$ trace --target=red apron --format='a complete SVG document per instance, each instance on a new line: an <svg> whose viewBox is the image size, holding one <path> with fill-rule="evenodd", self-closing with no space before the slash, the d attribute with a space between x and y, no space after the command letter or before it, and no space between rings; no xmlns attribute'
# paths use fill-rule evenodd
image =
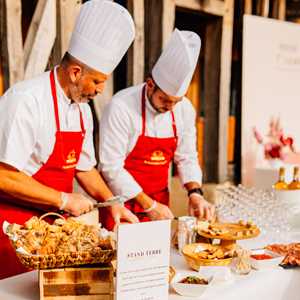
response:
<svg viewBox="0 0 300 300"><path fill-rule="evenodd" d="M145 135L146 127L146 111L145 107L146 103L145 94L145 85L142 91L141 101L142 103L142 132L137 141L136 145L126 158L124 167L134 178L146 194L160 203L167 205L169 205L169 197L168 184L169 166L174 156L177 145L177 132L173 110L171 111L172 125L174 136L167 138L162 138L150 137ZM111 231L115 225L110 213L101 208L100 211L101 223ZM133 199L126 202L124 205L134 213L144 212L144 210L137 202L137 201ZM149 221L150 219L146 216L138 216L141 222Z"/></svg>
<svg viewBox="0 0 300 300"><path fill-rule="evenodd" d="M56 128L57 128L54 148L52 153L49 157L47 161L32 177L42 184L57 190L69 193L72 192L73 181L75 173L75 169L81 152L85 132L82 114L79 107L81 131L77 132L68 132L60 131L60 126L56 91L54 75L54 71L50 71L50 82L55 114ZM33 216L38 216L42 214L41 210L36 208L31 207L19 206L15 200L11 201L7 197L3 197L0 201L0 279L4 278L28 271L28 269L24 268L19 261L7 237L2 230L2 225L5 220L11 223L15 223L22 224Z"/></svg>

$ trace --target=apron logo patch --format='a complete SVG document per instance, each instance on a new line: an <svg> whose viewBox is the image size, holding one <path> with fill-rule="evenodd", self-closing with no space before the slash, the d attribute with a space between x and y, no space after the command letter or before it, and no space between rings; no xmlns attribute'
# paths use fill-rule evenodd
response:
<svg viewBox="0 0 300 300"><path fill-rule="evenodd" d="M144 163L150 165L164 165L169 162L168 161L165 156L163 151L158 150L154 151L153 151L149 158L149 159L144 160Z"/></svg>
<svg viewBox="0 0 300 300"><path fill-rule="evenodd" d="M75 168L77 163L76 155L76 151L74 149L72 150L71 150L67 156L66 161L65 160L66 164L66 165L63 166L63 169L66 169Z"/></svg>

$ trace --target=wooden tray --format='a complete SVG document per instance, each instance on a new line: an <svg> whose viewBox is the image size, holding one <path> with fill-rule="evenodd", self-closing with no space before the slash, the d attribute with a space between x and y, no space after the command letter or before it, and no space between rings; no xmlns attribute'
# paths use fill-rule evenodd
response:
<svg viewBox="0 0 300 300"><path fill-rule="evenodd" d="M256 237L260 234L260 230L259 229L256 225L252 225L250 228L244 225L239 224L235 223L215 223L211 225L218 229L225 229L229 231L228 233L221 235L215 235L199 230L197 231L199 235L208 238L226 240L232 241L233 240L239 240L252 238Z"/></svg>
<svg viewBox="0 0 300 300"><path fill-rule="evenodd" d="M197 271L199 270L201 266L225 266L230 264L232 260L232 258L216 259L203 259L198 257L196 253L194 253L196 247L201 246L204 248L208 247L221 248L227 251L233 249L230 247L225 247L218 245L212 245L204 243L195 243L193 244L189 244L184 247L182 251L182 253L184 256L188 265L193 269Z"/></svg>

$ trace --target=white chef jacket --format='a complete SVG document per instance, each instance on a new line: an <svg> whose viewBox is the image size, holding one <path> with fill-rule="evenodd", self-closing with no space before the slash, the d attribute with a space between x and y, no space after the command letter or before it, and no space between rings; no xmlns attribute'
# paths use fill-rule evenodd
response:
<svg viewBox="0 0 300 300"><path fill-rule="evenodd" d="M125 160L136 144L138 138L142 132L141 97L142 89L143 85L138 85L121 91L115 95L105 108L100 123L100 145L99 150L100 162L99 167L113 193L125 196L129 198L133 198L143 190L141 186L134 179L129 172L124 169ZM173 110L177 129L178 143L175 155L174 160L177 165L179 174L182 184L190 182L198 182L200 185L202 181L202 173L199 166L196 146L195 111L190 101L185 96L182 101L176 104ZM146 136L157 137L161 138L174 136L172 125L171 112L159 113L153 108L148 100L146 100Z"/></svg>
<svg viewBox="0 0 300 300"><path fill-rule="evenodd" d="M17 83L8 90L0 99L0 161L14 167L30 176L34 175L41 167L43 163L46 163L54 148L56 129L55 116L50 84L50 72L46 72L35 78ZM80 131L80 117L78 108L79 104L82 114L86 133L83 143L82 151L78 162L77 169L84 171L91 170L96 164L93 142L93 121L91 111L89 105L85 103L77 104L73 102L66 96L57 79L56 72L54 72L56 85L59 116L61 131Z"/></svg>

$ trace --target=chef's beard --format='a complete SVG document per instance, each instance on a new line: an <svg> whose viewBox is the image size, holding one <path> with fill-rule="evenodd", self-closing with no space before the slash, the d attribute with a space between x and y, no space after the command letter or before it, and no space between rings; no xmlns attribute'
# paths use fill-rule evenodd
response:
<svg viewBox="0 0 300 300"><path fill-rule="evenodd" d="M152 95L148 97L148 99L151 105L155 110L156 112L161 113L165 113L169 111L168 109L162 107L158 107L154 104L153 99L153 95Z"/></svg>

